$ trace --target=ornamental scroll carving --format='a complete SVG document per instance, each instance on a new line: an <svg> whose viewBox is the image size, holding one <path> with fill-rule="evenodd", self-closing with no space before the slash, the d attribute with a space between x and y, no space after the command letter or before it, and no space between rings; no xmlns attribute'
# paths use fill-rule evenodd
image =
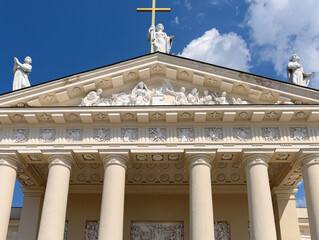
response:
<svg viewBox="0 0 319 240"><path fill-rule="evenodd" d="M184 238L184 224L180 222L162 223L164 222L133 222L131 226L131 240L183 240Z"/></svg>

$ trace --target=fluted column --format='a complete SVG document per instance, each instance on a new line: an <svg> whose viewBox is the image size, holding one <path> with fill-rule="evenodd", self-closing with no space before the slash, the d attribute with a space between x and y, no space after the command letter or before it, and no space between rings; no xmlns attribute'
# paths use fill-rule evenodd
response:
<svg viewBox="0 0 319 240"><path fill-rule="evenodd" d="M72 162L71 158L61 155L56 155L50 157L49 171L45 193L41 218L39 231L38 240L63 240L65 221L68 195L70 175Z"/></svg>
<svg viewBox="0 0 319 240"><path fill-rule="evenodd" d="M11 208L13 197L15 183L17 172L18 163L17 160L8 156L0 156L0 240L5 240L7 235L8 227L10 216Z"/></svg>
<svg viewBox="0 0 319 240"><path fill-rule="evenodd" d="M268 173L268 156L261 154L254 154L244 159L244 163L246 172L247 184L248 198L249 208L250 230L250 235L252 240L277 240L273 208L270 189Z"/></svg>
<svg viewBox="0 0 319 240"><path fill-rule="evenodd" d="M206 155L197 154L199 155L194 155L188 158L189 165L190 181L190 240L214 240L214 228L213 211L211 177L211 158Z"/></svg>
<svg viewBox="0 0 319 240"><path fill-rule="evenodd" d="M122 240L123 238L124 205L125 179L125 175L127 166L127 158L120 155L108 155L103 160L105 172L104 175L103 191L100 217L99 236L99 240Z"/></svg>
<svg viewBox="0 0 319 240"><path fill-rule="evenodd" d="M319 240L319 154L315 154L306 156L301 159L301 163L303 179L306 198L310 229L311 239L315 240Z"/></svg>

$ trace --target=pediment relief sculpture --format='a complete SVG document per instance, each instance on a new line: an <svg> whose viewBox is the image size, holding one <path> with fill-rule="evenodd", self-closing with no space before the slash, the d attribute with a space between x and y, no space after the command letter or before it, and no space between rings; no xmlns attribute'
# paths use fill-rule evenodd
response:
<svg viewBox="0 0 319 240"><path fill-rule="evenodd" d="M102 89L98 89L95 91L90 91L81 101L80 106L132 106L155 105L207 105L240 104L249 104L249 102L237 97L228 97L226 92L224 91L220 93L215 90L211 91L207 90L200 91L196 88L192 88L191 90L187 91L185 87L180 87L179 91L173 87L168 79L165 79L160 87L157 87L150 90L144 82L140 82L128 93L124 92L114 93L109 97L102 97Z"/></svg>

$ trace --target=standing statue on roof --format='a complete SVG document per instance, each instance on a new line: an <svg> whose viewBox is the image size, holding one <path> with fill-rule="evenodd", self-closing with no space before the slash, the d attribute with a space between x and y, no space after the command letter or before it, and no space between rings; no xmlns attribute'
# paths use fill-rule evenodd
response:
<svg viewBox="0 0 319 240"><path fill-rule="evenodd" d="M303 86L307 87L309 84L311 76L315 73L314 72L307 74L304 73L302 65L299 63L300 59L296 54L293 54L290 58L287 67L288 82L293 83L297 85Z"/></svg>
<svg viewBox="0 0 319 240"><path fill-rule="evenodd" d="M156 27L156 29L154 25L153 24L150 28L148 32L148 36L147 40L153 43L154 45L154 51L157 52L169 53L171 49L172 43L174 36L170 36L170 38L164 31L163 33L164 28L163 24L159 23Z"/></svg>
<svg viewBox="0 0 319 240"><path fill-rule="evenodd" d="M28 56L27 56L24 61L26 62L23 64L22 65L16 57L14 59L14 65L13 72L14 76L13 85L13 91L30 86L30 83L28 77L32 70L32 65L31 67L32 59Z"/></svg>

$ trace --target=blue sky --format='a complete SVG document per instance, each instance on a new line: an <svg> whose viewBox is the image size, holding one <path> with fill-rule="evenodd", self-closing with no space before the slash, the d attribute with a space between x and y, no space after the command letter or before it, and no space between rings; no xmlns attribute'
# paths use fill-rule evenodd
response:
<svg viewBox="0 0 319 240"><path fill-rule="evenodd" d="M88 1L80 0L66 0L45 1L37 0L27 1L18 0L14 1L1 1L0 6L0 74L1 84L0 93L11 92L13 76L12 72L14 56L22 62L28 54L32 59L33 71L29 77L32 85L41 83L68 75L113 63L149 53L150 47L146 39L151 20L151 13L136 13L136 7L151 7L151 0L119 1L92 0ZM166 34L175 36L171 53L268 77L286 81L285 68L289 58L293 53L297 53L301 58L301 62L306 72L319 71L319 0L311 0L242 0L157 0L157 7L172 7L172 13L157 13L156 22L164 23ZM319 88L319 73L314 77L310 87ZM303 193L298 192L298 206L304 206ZM14 201L15 206L20 205ZM14 198L19 201L19 196Z"/></svg>

